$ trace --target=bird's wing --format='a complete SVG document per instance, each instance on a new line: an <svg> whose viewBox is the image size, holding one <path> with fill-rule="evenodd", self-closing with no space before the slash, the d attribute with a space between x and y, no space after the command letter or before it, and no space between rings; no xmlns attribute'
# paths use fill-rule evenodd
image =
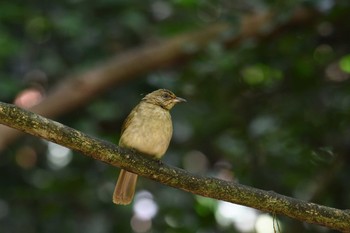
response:
<svg viewBox="0 0 350 233"><path fill-rule="evenodd" d="M137 105L130 113L127 117L123 123L121 131L121 135L123 134L125 130L130 124L132 120L135 116L137 114L137 110L139 107L139 105Z"/></svg>

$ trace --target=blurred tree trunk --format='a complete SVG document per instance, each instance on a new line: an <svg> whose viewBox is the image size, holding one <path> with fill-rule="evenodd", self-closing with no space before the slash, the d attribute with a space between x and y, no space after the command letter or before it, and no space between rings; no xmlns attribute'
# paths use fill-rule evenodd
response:
<svg viewBox="0 0 350 233"><path fill-rule="evenodd" d="M43 101L28 110L50 118L56 118L65 114L86 104L92 99L111 88L141 76L142 75L160 68L183 61L188 58L201 51L210 43L214 41L223 45L229 48L236 46L242 41L249 38L259 39L272 36L276 33L288 26L297 24L303 26L313 18L314 12L301 8L296 10L289 20L282 25L275 25L274 14L270 12L263 12L257 13L243 17L237 29L226 23L220 23L214 24L196 32L184 34L164 41L155 45L146 45L140 48L120 54L98 66L81 74L68 77L51 90ZM0 126L0 151L19 136L19 132L4 126ZM231 33L230 30L235 31L239 33Z"/></svg>

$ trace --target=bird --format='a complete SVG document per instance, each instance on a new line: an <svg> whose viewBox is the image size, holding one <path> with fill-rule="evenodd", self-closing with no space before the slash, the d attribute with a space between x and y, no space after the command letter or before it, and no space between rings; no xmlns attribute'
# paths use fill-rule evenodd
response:
<svg viewBox="0 0 350 233"><path fill-rule="evenodd" d="M173 129L172 121L170 111L174 106L175 104L187 101L185 99L178 97L172 92L166 89L158 89L144 96L138 105L136 105L127 117L122 125L121 136L119 142L120 147L132 149L144 155L160 161L167 150L172 137ZM127 205L131 203L134 195L138 175L122 169L119 175L113 194L113 203L120 205Z"/></svg>

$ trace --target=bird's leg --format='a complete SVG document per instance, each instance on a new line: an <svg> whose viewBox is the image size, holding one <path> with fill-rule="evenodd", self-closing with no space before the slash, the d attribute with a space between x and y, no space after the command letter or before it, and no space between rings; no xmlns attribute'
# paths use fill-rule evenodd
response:
<svg viewBox="0 0 350 233"><path fill-rule="evenodd" d="M163 163L161 159L159 159L157 160L157 161L160 167L161 165L162 167Z"/></svg>

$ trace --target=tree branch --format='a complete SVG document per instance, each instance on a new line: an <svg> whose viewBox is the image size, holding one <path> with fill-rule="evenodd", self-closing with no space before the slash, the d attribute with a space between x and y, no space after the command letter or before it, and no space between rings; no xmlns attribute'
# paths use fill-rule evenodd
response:
<svg viewBox="0 0 350 233"><path fill-rule="evenodd" d="M170 166L165 164L161 165L157 162L134 152L117 146L114 144L97 139L56 122L17 107L13 105L0 102L0 123L59 144L82 153L87 156L130 171L172 187L184 190L199 195L225 201L252 207L269 213L285 215L295 219L309 223L322 225L334 229L345 232L349 232L350 226L350 211L337 209L299 200L278 194L272 191L265 191L236 183L221 180L213 178L200 176L188 173L184 170Z"/></svg>

